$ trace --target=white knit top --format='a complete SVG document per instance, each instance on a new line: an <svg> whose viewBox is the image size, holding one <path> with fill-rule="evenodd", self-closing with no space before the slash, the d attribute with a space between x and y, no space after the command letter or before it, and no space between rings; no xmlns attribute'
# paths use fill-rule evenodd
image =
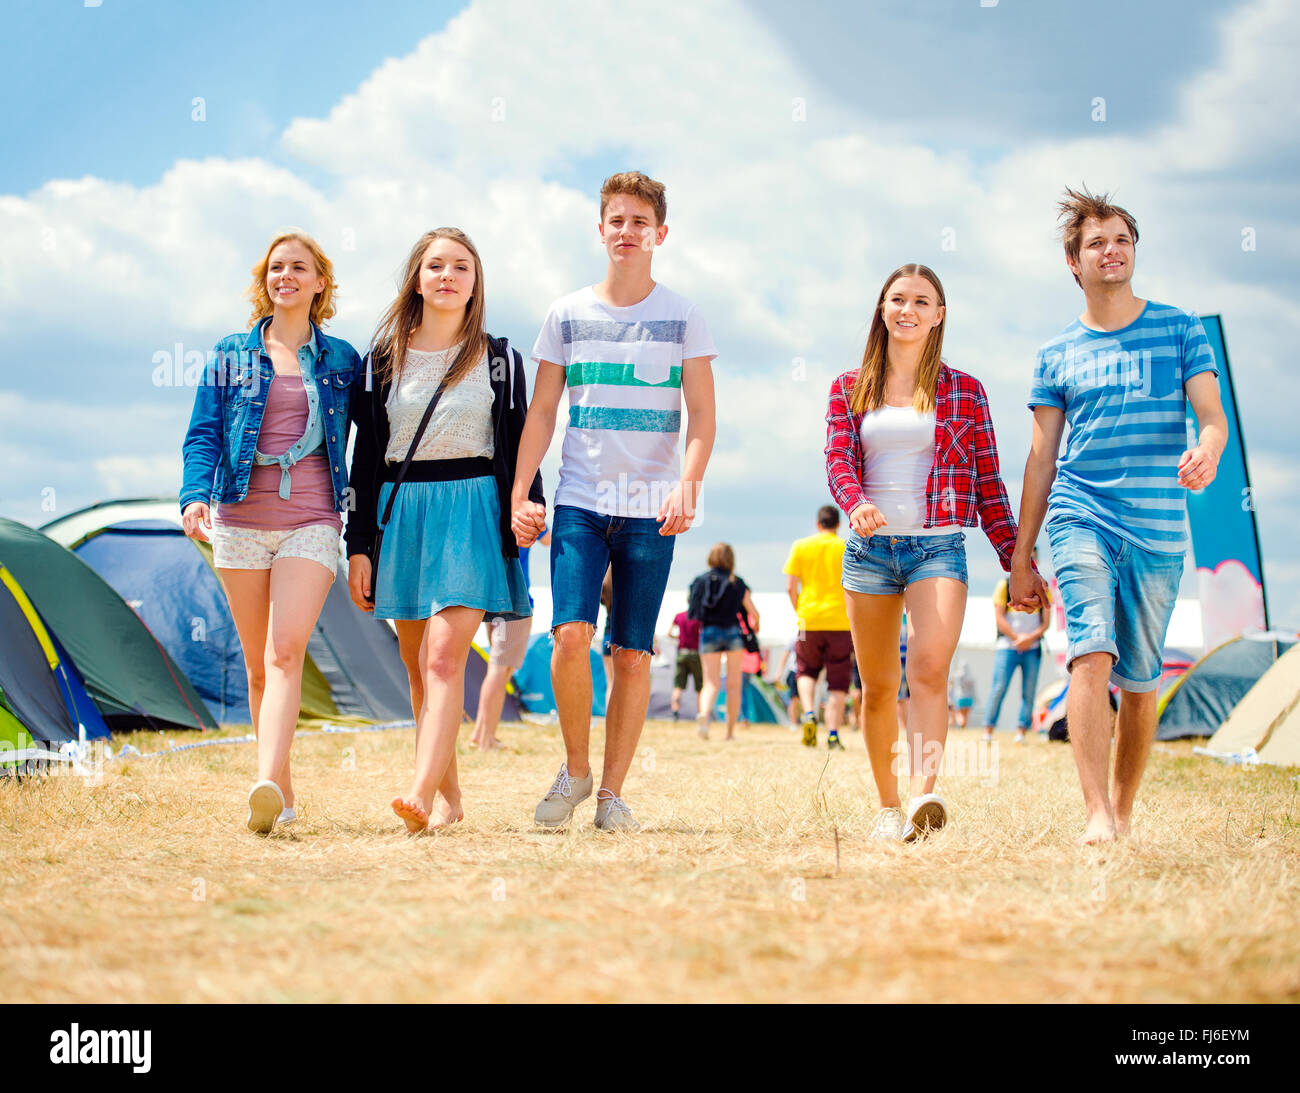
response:
<svg viewBox="0 0 1300 1093"><path fill-rule="evenodd" d="M486 351L479 362L458 382L444 393L422 437L414 458L419 460L486 457L491 458L494 453L492 410L493 397ZM408 349L398 383L391 389L386 405L390 426L390 438L385 458L391 463L401 463L405 458L419 423L437 387L461 349L459 345L431 353Z"/></svg>

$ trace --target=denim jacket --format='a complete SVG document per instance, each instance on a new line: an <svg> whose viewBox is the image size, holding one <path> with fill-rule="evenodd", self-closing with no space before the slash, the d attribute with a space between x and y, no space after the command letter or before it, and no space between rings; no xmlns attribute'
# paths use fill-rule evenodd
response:
<svg viewBox="0 0 1300 1093"><path fill-rule="evenodd" d="M271 359L262 346L268 318L262 320L248 333L230 335L219 342L209 359L196 393L193 411L183 447L184 476L180 496L180 510L195 502L231 504L242 501L246 496L273 370ZM312 384L331 470L335 511L344 511L348 478L345 458L351 385L361 369L359 356L348 342L325 335L312 323L310 342L299 350L299 361L305 383Z"/></svg>

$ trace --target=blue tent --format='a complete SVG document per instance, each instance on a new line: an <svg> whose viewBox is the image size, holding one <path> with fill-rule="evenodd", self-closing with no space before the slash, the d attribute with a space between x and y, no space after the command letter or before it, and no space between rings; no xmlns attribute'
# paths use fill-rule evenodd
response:
<svg viewBox="0 0 1300 1093"><path fill-rule="evenodd" d="M74 548L78 556L105 579L144 621L208 705L220 723L250 723L247 682L238 635L220 583L204 556L174 525L158 520L135 520L118 525L85 540Z"/></svg>
<svg viewBox="0 0 1300 1093"><path fill-rule="evenodd" d="M556 714L556 704L551 682L550 665L552 645L549 632L531 636L523 665L513 676L523 708L531 713ZM606 678L603 662L599 654L592 650L590 656L593 690L592 715L605 716Z"/></svg>
<svg viewBox="0 0 1300 1093"><path fill-rule="evenodd" d="M139 616L222 723L250 723L247 679L238 635L225 595L212 564L210 547L185 537L174 499L140 499L98 504L56 520L43 529L48 536L65 545L104 579ZM357 610L348 593L346 575L341 569L329 592L308 645L304 668L301 716L308 720L356 719L373 722L410 720L409 690L395 634L387 624Z"/></svg>

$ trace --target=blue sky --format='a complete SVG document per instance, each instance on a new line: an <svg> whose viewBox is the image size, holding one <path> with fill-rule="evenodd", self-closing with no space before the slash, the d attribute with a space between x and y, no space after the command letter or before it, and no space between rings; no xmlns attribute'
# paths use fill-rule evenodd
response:
<svg viewBox="0 0 1300 1093"><path fill-rule="evenodd" d="M785 544L802 533L823 496L821 413L828 381L855 361L880 277L903 260L928 261L946 279L950 300L947 355L988 387L1013 506L1030 432L1024 400L1034 348L1081 310L1054 239L1052 203L1065 183L1115 190L1141 223L1137 292L1224 318L1248 442L1275 620L1300 626L1300 544L1293 412L1276 391L1288 381L1300 324L1295 302L1298 19L1281 0L1228 4L934 0L906 5L668 4L659 11L666 34L601 5L387 2L379 15L331 0L306 7L106 1L4 5L12 50L3 71L0 227L10 244L0 262L0 512L35 524L49 518L50 489L61 512L114 495L174 492L190 392L149 382L156 354L206 348L245 320L241 291L262 240L284 222L307 225L336 256L343 296L333 332L363 343L411 239L434 223L460 223L485 252L492 328L529 346L551 297L601 276L593 197L608 171L632 163L669 182L670 236L656 263L661 278L700 302L719 345L720 437L706 492L706 523L681 542L672 582L684 585L716 537L735 542L742 572L758 589L778 589ZM968 536L973 589L992 584L998 570L977 530ZM1242 228L1257 232L1257 249L1242 251Z"/></svg>

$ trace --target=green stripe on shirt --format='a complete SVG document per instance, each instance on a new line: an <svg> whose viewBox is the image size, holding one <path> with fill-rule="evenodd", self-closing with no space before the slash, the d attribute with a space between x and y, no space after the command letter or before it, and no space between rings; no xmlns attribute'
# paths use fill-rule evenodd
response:
<svg viewBox="0 0 1300 1093"><path fill-rule="evenodd" d="M599 384L615 386L681 388L681 365L670 366L667 379L657 382L649 382L635 377L635 364L610 362L573 362L566 367L568 386L573 387L592 384Z"/></svg>

